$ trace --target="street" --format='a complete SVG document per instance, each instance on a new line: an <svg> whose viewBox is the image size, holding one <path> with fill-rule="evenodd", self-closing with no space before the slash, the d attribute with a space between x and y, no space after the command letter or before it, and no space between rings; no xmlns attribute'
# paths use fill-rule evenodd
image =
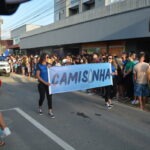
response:
<svg viewBox="0 0 150 150"><path fill-rule="evenodd" d="M142 150L150 150L150 116L149 112L141 111L138 109L130 107L120 103L115 103L113 108L109 111L104 105L104 100L99 96L90 96L83 92L75 92L59 94L53 95L53 110L56 117L55 119L49 118L47 111L47 102L45 98L43 109L43 115L38 115L38 101L37 80L33 79L34 78L22 77L21 75L11 74L11 77L4 77L0 76L0 79L4 82L0 90L0 109L3 114L8 127L10 127L12 134L5 139L6 145L0 149L7 150L34 150L32 149L41 150L64 150L62 149L71 150Z"/></svg>

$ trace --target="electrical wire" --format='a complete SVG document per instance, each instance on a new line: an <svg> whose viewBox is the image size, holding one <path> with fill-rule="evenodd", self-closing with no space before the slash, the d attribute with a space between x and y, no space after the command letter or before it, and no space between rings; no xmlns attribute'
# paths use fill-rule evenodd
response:
<svg viewBox="0 0 150 150"><path fill-rule="evenodd" d="M46 19L44 17L50 16L50 15L54 15L57 12L63 9L63 8L66 8L72 5L71 4L67 5L65 7L61 7L60 9L58 9L53 12L49 14L47 14L43 16L40 16L44 14L47 13L47 10L44 10L44 12L40 13L35 16L34 16L28 19L28 20L25 20L24 22L18 25L14 26L12 28L9 28L9 30L14 30L15 28L18 28L26 24L27 21L33 21L29 23L33 23L38 21L42 19ZM37 19L36 19L37 18ZM34 19L35 19L35 20ZM34 20L34 21L33 20ZM8 29L7 30L8 30Z"/></svg>
<svg viewBox="0 0 150 150"><path fill-rule="evenodd" d="M20 20L18 20L18 21L14 23L15 24L8 27L6 28L11 28L17 24L21 22L27 20L25 19L29 20L29 18L34 18L34 14L36 17L38 14L42 14L43 12L44 10L44 12L48 10L53 10L54 7L49 7L48 4L43 5L45 6L41 6L43 7L35 11L29 15L25 17ZM60 4L59 2L59 5L64 3L64 2L63 0ZM58 5L57 3L56 7ZM47 8L47 6L48 6L48 7Z"/></svg>

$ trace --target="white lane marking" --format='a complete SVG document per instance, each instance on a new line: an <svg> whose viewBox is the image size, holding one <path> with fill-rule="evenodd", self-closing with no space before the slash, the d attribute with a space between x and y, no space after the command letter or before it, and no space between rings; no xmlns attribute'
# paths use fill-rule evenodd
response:
<svg viewBox="0 0 150 150"><path fill-rule="evenodd" d="M15 110L15 108L10 108L12 109L6 109L0 110L0 112L9 111Z"/></svg>
<svg viewBox="0 0 150 150"><path fill-rule="evenodd" d="M11 110L15 110L22 116L37 128L46 135L50 138L56 143L60 146L65 150L75 150L75 148L74 148L68 144L60 138L53 133L38 122L22 110L19 108L15 108Z"/></svg>

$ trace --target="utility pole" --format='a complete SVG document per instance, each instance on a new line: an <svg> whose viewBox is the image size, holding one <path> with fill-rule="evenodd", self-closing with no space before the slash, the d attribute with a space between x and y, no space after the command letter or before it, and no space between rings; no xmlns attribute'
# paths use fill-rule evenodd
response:
<svg viewBox="0 0 150 150"><path fill-rule="evenodd" d="M2 37L2 33L1 30L2 32L1 26L3 23L3 19L0 18L0 55L2 52L2 40L1 35Z"/></svg>

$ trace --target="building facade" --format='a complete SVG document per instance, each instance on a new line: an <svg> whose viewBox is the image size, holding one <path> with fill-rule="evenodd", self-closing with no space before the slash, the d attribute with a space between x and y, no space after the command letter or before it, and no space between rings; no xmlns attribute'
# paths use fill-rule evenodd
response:
<svg viewBox="0 0 150 150"><path fill-rule="evenodd" d="M120 2L121 1L125 1L123 0L54 0L54 20L57 21L62 20L68 17L79 14L80 13L82 13L89 10L97 8L102 8L106 6L110 5L114 3Z"/></svg>
<svg viewBox="0 0 150 150"><path fill-rule="evenodd" d="M1 40L0 43L0 47L1 51L0 49L0 55L1 55L8 49L10 49L11 45L12 47L13 41L11 40Z"/></svg>
<svg viewBox="0 0 150 150"><path fill-rule="evenodd" d="M143 50L149 52L150 46L150 20L149 16L150 12L150 0L116 0L108 1L100 0L96 1L93 2L95 3L94 7L91 6L92 9L69 16L59 20L54 23L30 32L26 33L21 39L21 49L26 49L30 50L40 48L50 50L55 49L59 50L60 49L70 53L82 53L83 50L86 50L90 52L107 53L111 53L115 55L120 55L123 51L130 50ZM82 9L85 1L73 1L71 8L78 3L80 8L82 3ZM70 9L70 7L66 11Z"/></svg>
<svg viewBox="0 0 150 150"><path fill-rule="evenodd" d="M15 51L15 53L19 53L20 51L20 38L26 33L41 27L42 26L30 24L26 24L28 25L24 25L15 29L11 31L11 38L13 41L13 43L10 48L11 49Z"/></svg>

